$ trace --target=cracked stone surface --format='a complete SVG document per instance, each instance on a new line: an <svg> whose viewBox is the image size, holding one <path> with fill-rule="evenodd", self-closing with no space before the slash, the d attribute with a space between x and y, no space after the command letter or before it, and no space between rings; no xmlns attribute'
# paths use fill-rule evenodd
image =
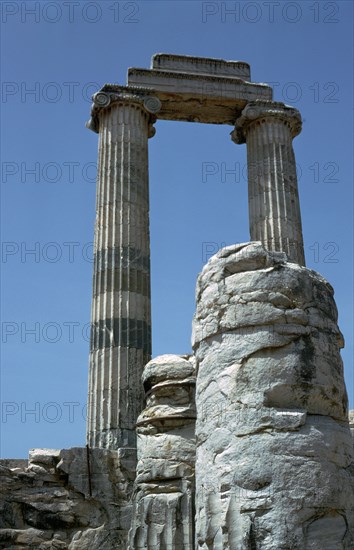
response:
<svg viewBox="0 0 354 550"><path fill-rule="evenodd" d="M31 449L28 461L0 460L0 549L47 550L85 550L89 548L107 550L126 547L127 533L130 525L131 513L130 498L134 475L135 458L130 456L127 449L115 451L100 449L90 449L91 488L92 496L89 495L86 448L74 448L62 450L42 449Z"/></svg>
<svg viewBox="0 0 354 550"><path fill-rule="evenodd" d="M195 454L195 368L193 356L162 355L149 362L143 371L143 380L146 393L146 407L137 420L137 433L138 459L132 527L129 540L129 550L143 549L166 550L192 550L194 546L194 476Z"/></svg>
<svg viewBox="0 0 354 550"><path fill-rule="evenodd" d="M197 406L196 437L196 516L197 548L205 550L226 548L242 550L259 547L263 550L344 549L353 548L353 444L348 423L347 401L340 350L344 343L337 325L337 311L331 286L317 273L288 261L284 253L267 252L259 242L227 247L211 258L199 278L197 288L197 306L193 330L193 344L197 366L196 402Z"/></svg>

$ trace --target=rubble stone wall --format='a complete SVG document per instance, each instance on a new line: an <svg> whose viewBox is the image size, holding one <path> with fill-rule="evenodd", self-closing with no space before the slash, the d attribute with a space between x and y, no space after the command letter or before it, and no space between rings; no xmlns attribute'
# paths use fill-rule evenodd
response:
<svg viewBox="0 0 354 550"><path fill-rule="evenodd" d="M90 482L88 473L87 452L86 448L73 448L61 450L41 449L31 449L28 461L0 460L0 549L47 550L77 550L98 549L102 550L125 549L131 517L131 494L134 476L135 456L127 449L116 451L101 449L90 449L89 456Z"/></svg>

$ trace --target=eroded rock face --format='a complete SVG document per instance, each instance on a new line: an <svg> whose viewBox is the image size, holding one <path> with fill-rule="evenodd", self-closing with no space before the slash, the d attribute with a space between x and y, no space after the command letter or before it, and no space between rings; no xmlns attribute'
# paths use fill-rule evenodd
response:
<svg viewBox="0 0 354 550"><path fill-rule="evenodd" d="M129 501L134 477L135 457L127 456L128 450L113 451L102 449L90 449L91 493L90 497L86 448L73 448L64 450L40 449L31 449L28 464L23 461L0 461L0 548L31 550L80 550L95 549L112 550L118 548L126 548L127 535L131 518L131 505Z"/></svg>
<svg viewBox="0 0 354 550"><path fill-rule="evenodd" d="M0 460L0 549L19 550L195 550L354 550L354 411L348 412L340 350L344 342L337 325L337 312L331 286L317 273L289 262L283 253L268 253L259 242L224 248L208 262L198 280L196 312L193 329L194 356L163 355L149 362L142 373L147 403L137 422L138 463L136 472L136 449L89 449L91 496L86 447L60 450L32 449L28 460Z"/></svg>
<svg viewBox="0 0 354 550"><path fill-rule="evenodd" d="M194 475L195 453L195 371L193 358L188 356L162 355L149 362L144 369L143 380L146 393L146 405L137 422L138 459L133 520L129 540L129 549L170 550L192 550L194 546Z"/></svg>
<svg viewBox="0 0 354 550"><path fill-rule="evenodd" d="M340 355L343 339L337 325L337 311L331 287L318 273L288 262L284 253L268 253L259 242L224 248L208 262L198 280L197 295L197 309L194 321L193 343L197 364L197 399L196 512L197 547L203 549L263 550L346 549L353 548L353 487L350 468L353 458L353 445L348 424L347 398Z"/></svg>

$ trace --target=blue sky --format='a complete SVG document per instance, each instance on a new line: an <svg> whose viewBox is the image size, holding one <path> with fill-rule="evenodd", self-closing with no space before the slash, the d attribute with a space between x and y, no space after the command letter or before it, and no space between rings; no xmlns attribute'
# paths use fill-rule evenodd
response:
<svg viewBox="0 0 354 550"><path fill-rule="evenodd" d="M60 448L85 445L85 408L87 385L92 268L92 246L95 209L95 169L98 136L86 129L92 94L106 82L125 84L127 67L149 67L152 54L164 52L246 61L250 64L252 81L273 83L275 99L296 106L304 118L303 131L294 141L298 170L307 266L320 272L333 285L339 312L339 324L347 342L343 354L349 399L354 409L353 360L353 6L352 1L326 2L222 2L170 1L108 2L1 2L2 34L2 141L1 150L2 242L2 267L1 457L25 457L31 447ZM159 121L155 137L149 141L150 168L153 332L153 354L189 352L196 278L207 258L221 246L248 240L247 185L245 177L246 149L231 142L231 127ZM202 170L206 163L214 163L216 174L206 177ZM223 169L236 171L224 179Z"/></svg>

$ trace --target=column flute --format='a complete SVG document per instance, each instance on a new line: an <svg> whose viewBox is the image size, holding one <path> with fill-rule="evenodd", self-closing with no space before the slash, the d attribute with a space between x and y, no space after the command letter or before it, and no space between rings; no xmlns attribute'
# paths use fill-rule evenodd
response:
<svg viewBox="0 0 354 550"><path fill-rule="evenodd" d="M156 119L151 110L158 111L159 101L154 98L146 98L130 93L113 94L100 91L94 97L93 116L87 127L99 132L99 148L94 249L94 268L92 308L87 427L87 443L92 447L116 449L122 447L136 448L135 422L144 405L141 378L143 367L151 358L150 252L149 225L148 138L155 134L152 124Z"/></svg>
<svg viewBox="0 0 354 550"><path fill-rule="evenodd" d="M288 256L289 260L301 265L305 265L301 218L296 169L292 140L301 130L301 116L298 110L277 102L258 100L247 104L242 113L241 117L237 119L235 129L231 134L233 141L247 144L250 232L251 240L261 241L268 250L275 251L284 251Z"/></svg>

